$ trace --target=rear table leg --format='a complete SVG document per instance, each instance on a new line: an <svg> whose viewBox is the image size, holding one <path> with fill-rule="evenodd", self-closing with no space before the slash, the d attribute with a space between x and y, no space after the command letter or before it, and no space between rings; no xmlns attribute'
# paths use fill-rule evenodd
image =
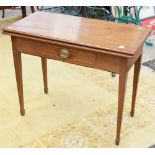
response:
<svg viewBox="0 0 155 155"><path fill-rule="evenodd" d="M45 58L41 57L42 67L43 77L44 87L44 91L46 95L48 92L48 86L47 73L47 58Z"/></svg>
<svg viewBox="0 0 155 155"><path fill-rule="evenodd" d="M141 62L142 56L140 56L137 60L134 67L134 73L133 86L132 101L131 109L130 114L131 118L132 117L134 116L135 108L135 104L137 92L138 83L140 70L141 66Z"/></svg>

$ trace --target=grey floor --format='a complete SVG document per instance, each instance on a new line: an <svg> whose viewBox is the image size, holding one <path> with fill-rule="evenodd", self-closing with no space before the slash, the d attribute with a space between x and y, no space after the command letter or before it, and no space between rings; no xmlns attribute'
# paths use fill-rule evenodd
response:
<svg viewBox="0 0 155 155"><path fill-rule="evenodd" d="M154 42L154 46L151 47L144 45L144 49L142 62L145 62L150 60L155 59L155 36L153 36L151 37L153 44ZM21 10L20 9L18 10L6 10L5 13L5 17L16 16L22 15L21 14ZM25 8L27 9L27 14L28 16L31 12L30 7ZM0 9L0 20L2 17L2 12ZM37 10L36 6L35 9L36 10Z"/></svg>

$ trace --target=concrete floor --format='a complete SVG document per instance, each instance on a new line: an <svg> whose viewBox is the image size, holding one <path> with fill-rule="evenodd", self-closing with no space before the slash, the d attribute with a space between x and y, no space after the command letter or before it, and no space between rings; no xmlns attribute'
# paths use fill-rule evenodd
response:
<svg viewBox="0 0 155 155"><path fill-rule="evenodd" d="M144 45L144 49L142 62L145 62L150 60L155 59L155 37L154 35L152 38L151 36L152 41L154 44L154 46L152 47L151 47ZM19 10L6 10L5 13L5 17L16 16L22 15L21 12L20 8ZM27 7L27 14L28 16L31 12L30 7ZM2 17L2 12L0 9L0 20ZM37 10L36 6L35 9L36 10Z"/></svg>

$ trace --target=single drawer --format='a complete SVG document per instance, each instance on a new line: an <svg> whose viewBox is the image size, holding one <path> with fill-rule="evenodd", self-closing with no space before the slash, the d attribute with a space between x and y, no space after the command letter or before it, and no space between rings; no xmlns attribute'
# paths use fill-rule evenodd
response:
<svg viewBox="0 0 155 155"><path fill-rule="evenodd" d="M85 51L80 50L78 49L65 47L63 46L57 46L50 44L42 43L38 43L36 47L36 49L37 55L45 57L62 61L78 64L84 65L88 66L95 65L96 58L96 54Z"/></svg>

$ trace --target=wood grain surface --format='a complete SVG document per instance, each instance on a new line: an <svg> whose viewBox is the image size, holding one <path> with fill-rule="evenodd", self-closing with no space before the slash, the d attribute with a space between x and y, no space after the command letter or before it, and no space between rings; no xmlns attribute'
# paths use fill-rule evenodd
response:
<svg viewBox="0 0 155 155"><path fill-rule="evenodd" d="M140 27L135 25L118 23L100 20L95 19L91 19L80 17L78 17L53 13L41 12L38 11L31 15L3 29L3 33L9 33L12 35L18 34L19 35L32 36L38 38L50 39L50 40L73 44L76 45L106 50L110 52L120 53L124 55L128 55L130 56L134 55L136 51L139 47L144 41L150 32L151 29L147 27Z"/></svg>

